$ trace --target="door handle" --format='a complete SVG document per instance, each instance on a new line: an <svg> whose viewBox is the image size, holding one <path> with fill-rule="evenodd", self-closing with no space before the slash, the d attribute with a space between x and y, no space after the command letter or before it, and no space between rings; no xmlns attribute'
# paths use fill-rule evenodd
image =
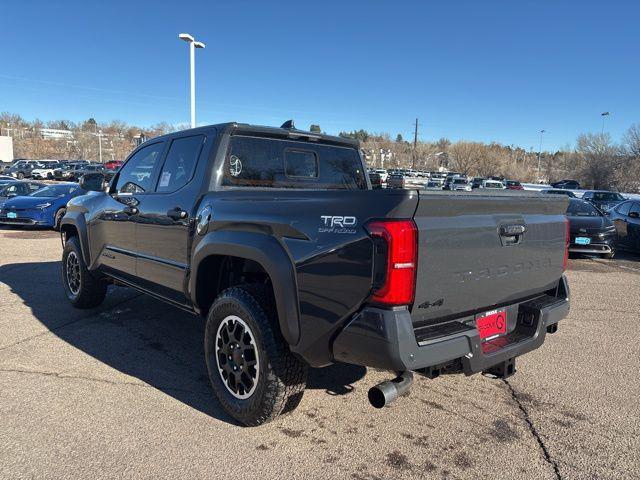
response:
<svg viewBox="0 0 640 480"><path fill-rule="evenodd" d="M168 211L167 214L168 217L174 220L183 220L187 218L188 214L187 212L183 210L179 207L175 207L175 208Z"/></svg>

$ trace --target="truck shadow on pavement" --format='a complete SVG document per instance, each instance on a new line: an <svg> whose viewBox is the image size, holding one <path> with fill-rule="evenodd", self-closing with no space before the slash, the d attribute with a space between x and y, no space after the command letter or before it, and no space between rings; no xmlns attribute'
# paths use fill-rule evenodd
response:
<svg viewBox="0 0 640 480"><path fill-rule="evenodd" d="M60 339L112 368L135 379L113 377L113 372L87 363L86 372L84 362L74 363L73 375L91 380L139 384L141 388L150 386L216 419L236 424L220 407L210 388L203 352L204 321L199 317L192 315L131 289L111 286L106 300L100 307L89 310L75 310L67 301L60 280L60 262L41 262L37 263L19 263L0 266L0 282L7 284L31 311L34 318ZM353 389L352 384L364 377L366 368L344 364L337 364L326 368L311 370L307 388L324 390L331 395L349 394ZM70 373L64 358L51 362L51 371L60 363L65 375ZM24 344L29 341L28 337L12 342ZM9 348L12 344L0 344L0 349ZM33 337L41 337L40 332Z"/></svg>

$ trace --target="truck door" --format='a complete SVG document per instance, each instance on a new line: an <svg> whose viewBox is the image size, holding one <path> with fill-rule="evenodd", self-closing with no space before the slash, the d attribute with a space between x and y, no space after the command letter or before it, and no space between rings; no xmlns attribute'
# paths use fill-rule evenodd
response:
<svg viewBox="0 0 640 480"><path fill-rule="evenodd" d="M632 249L636 250L640 250L640 202L634 202L631 207L629 212L627 229L628 235L627 242L627 246Z"/></svg>
<svg viewBox="0 0 640 480"><path fill-rule="evenodd" d="M618 239L618 244L624 247L628 247L628 231L629 211L634 202L628 201L616 206L614 210L614 215L613 222L616 228Z"/></svg>
<svg viewBox="0 0 640 480"><path fill-rule="evenodd" d="M207 156L201 152L206 151L207 138L214 137L210 134L190 134L172 137L153 192L140 197L138 206L139 212L136 218L137 275L144 287L179 303L186 304L185 289L189 263L191 231L207 162L202 157Z"/></svg>
<svg viewBox="0 0 640 480"><path fill-rule="evenodd" d="M126 280L135 280L136 270L136 264L135 219L139 213L138 206L142 198L149 194L155 184L162 154L165 147L165 141L159 141L143 147L135 152L120 170L111 188L104 207L92 220L89 226L89 239L91 246L90 252L97 257L92 258L92 263L96 263L101 269Z"/></svg>

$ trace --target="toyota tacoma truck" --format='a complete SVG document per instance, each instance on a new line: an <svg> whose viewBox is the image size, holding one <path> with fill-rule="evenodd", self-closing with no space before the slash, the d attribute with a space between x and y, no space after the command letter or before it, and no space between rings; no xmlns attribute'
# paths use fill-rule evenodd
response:
<svg viewBox="0 0 640 480"><path fill-rule="evenodd" d="M301 401L309 368L343 362L395 372L393 377L368 391L373 407L386 406L410 387L414 372L430 378L457 373L468 375L481 372L504 378L515 373L515 358L541 346L569 311L569 289L564 275L568 257L567 198L526 192L479 191L461 192L371 189L357 141L298 130L289 122L278 128L229 123L191 129L151 139L134 150L104 190L102 173L86 174L79 182L89 193L71 200L62 221L62 280L67 299L77 308L97 307L104 299L110 284L130 286L205 319L204 356L212 389L225 411L244 425L259 425L293 410Z"/></svg>

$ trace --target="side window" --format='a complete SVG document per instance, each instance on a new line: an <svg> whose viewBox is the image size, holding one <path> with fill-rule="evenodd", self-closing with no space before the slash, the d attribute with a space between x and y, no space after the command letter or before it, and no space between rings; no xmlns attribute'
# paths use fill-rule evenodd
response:
<svg viewBox="0 0 640 480"><path fill-rule="evenodd" d="M34 184L29 184L29 190L30 192L34 192L44 187L42 185Z"/></svg>
<svg viewBox="0 0 640 480"><path fill-rule="evenodd" d="M622 215L627 216L628 216L631 205L634 202L625 202L621 204L616 208L616 212Z"/></svg>
<svg viewBox="0 0 640 480"><path fill-rule="evenodd" d="M115 193L141 193L153 190L153 184L154 174L159 164L160 159L164 146L164 142L160 142L144 147L135 153L120 170L119 175L115 189Z"/></svg>
<svg viewBox="0 0 640 480"><path fill-rule="evenodd" d="M636 213L640 215L640 202L633 202L631 207L629 211L629 214Z"/></svg>
<svg viewBox="0 0 640 480"><path fill-rule="evenodd" d="M584 192L583 198L584 200L588 200L592 199L593 195L591 192L586 192L585 194Z"/></svg>
<svg viewBox="0 0 640 480"><path fill-rule="evenodd" d="M163 193L175 192L189 182L193 176L198 159L204 140L204 135L193 136L174 139L172 142L160 175L158 185L156 191Z"/></svg>
<svg viewBox="0 0 640 480"><path fill-rule="evenodd" d="M318 165L317 156L314 151L295 150L289 149L285 151L285 173L287 177L298 178L309 178L313 179L318 177Z"/></svg>

